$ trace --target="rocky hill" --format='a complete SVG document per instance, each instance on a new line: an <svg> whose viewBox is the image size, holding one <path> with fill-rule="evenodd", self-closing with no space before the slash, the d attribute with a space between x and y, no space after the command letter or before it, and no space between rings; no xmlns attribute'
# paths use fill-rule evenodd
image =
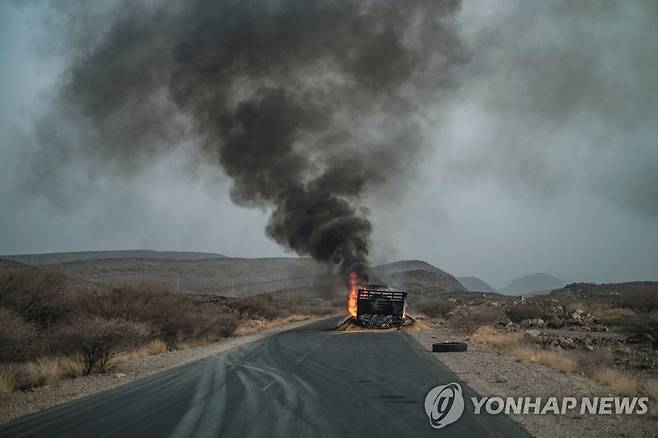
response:
<svg viewBox="0 0 658 438"><path fill-rule="evenodd" d="M636 281L638 282L614 283L605 284L583 283L575 283L569 284L562 288L555 290L550 293L550 297L558 297L561 299L566 299L570 298L575 301L582 300L596 300L614 303L627 300L629 297L644 301L645 297L658 303L658 282L654 281Z"/></svg>
<svg viewBox="0 0 658 438"><path fill-rule="evenodd" d="M376 267L371 270L376 280L381 281L406 290L412 294L420 293L429 295L438 294L449 292L465 292L466 290L454 276L426 262L417 260L405 260L382 265Z"/></svg>

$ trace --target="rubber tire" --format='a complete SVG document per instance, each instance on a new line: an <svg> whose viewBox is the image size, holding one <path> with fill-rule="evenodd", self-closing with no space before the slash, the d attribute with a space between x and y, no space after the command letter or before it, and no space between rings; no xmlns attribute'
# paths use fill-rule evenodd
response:
<svg viewBox="0 0 658 438"><path fill-rule="evenodd" d="M432 352L463 352L467 351L467 343L458 341L454 341L450 342L434 343L432 345Z"/></svg>

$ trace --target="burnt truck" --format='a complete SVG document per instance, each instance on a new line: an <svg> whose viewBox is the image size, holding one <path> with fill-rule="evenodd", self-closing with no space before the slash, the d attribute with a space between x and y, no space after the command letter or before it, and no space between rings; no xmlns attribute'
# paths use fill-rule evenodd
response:
<svg viewBox="0 0 658 438"><path fill-rule="evenodd" d="M407 322L409 318L406 314L407 298L407 292L393 289L386 285L372 284L359 285L357 289L357 298L356 323L367 328L382 328L399 327Z"/></svg>

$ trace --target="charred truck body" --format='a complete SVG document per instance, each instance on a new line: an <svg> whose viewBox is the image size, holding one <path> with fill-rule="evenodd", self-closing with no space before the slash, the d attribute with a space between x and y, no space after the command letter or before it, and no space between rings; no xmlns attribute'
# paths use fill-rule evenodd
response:
<svg viewBox="0 0 658 438"><path fill-rule="evenodd" d="M356 321L361 325L371 328L382 328L399 327L403 324L405 320L407 293L402 291L393 290L384 285L369 284L367 285L359 286L357 290L357 298Z"/></svg>

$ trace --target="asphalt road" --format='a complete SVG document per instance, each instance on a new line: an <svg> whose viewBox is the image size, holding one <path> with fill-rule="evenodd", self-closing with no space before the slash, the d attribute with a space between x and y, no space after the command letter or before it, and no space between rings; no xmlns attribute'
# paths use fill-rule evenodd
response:
<svg viewBox="0 0 658 438"><path fill-rule="evenodd" d="M18 419L0 428L0 437L264 437L433 437L450 435L461 436L528 436L505 415L473 415L468 401L462 418L442 429L432 429L424 410L424 397L433 386L457 381L455 375L405 333L399 331L342 333L329 330L337 320L330 319L285 332L94 395ZM464 387L464 396L475 395L469 388Z"/></svg>

